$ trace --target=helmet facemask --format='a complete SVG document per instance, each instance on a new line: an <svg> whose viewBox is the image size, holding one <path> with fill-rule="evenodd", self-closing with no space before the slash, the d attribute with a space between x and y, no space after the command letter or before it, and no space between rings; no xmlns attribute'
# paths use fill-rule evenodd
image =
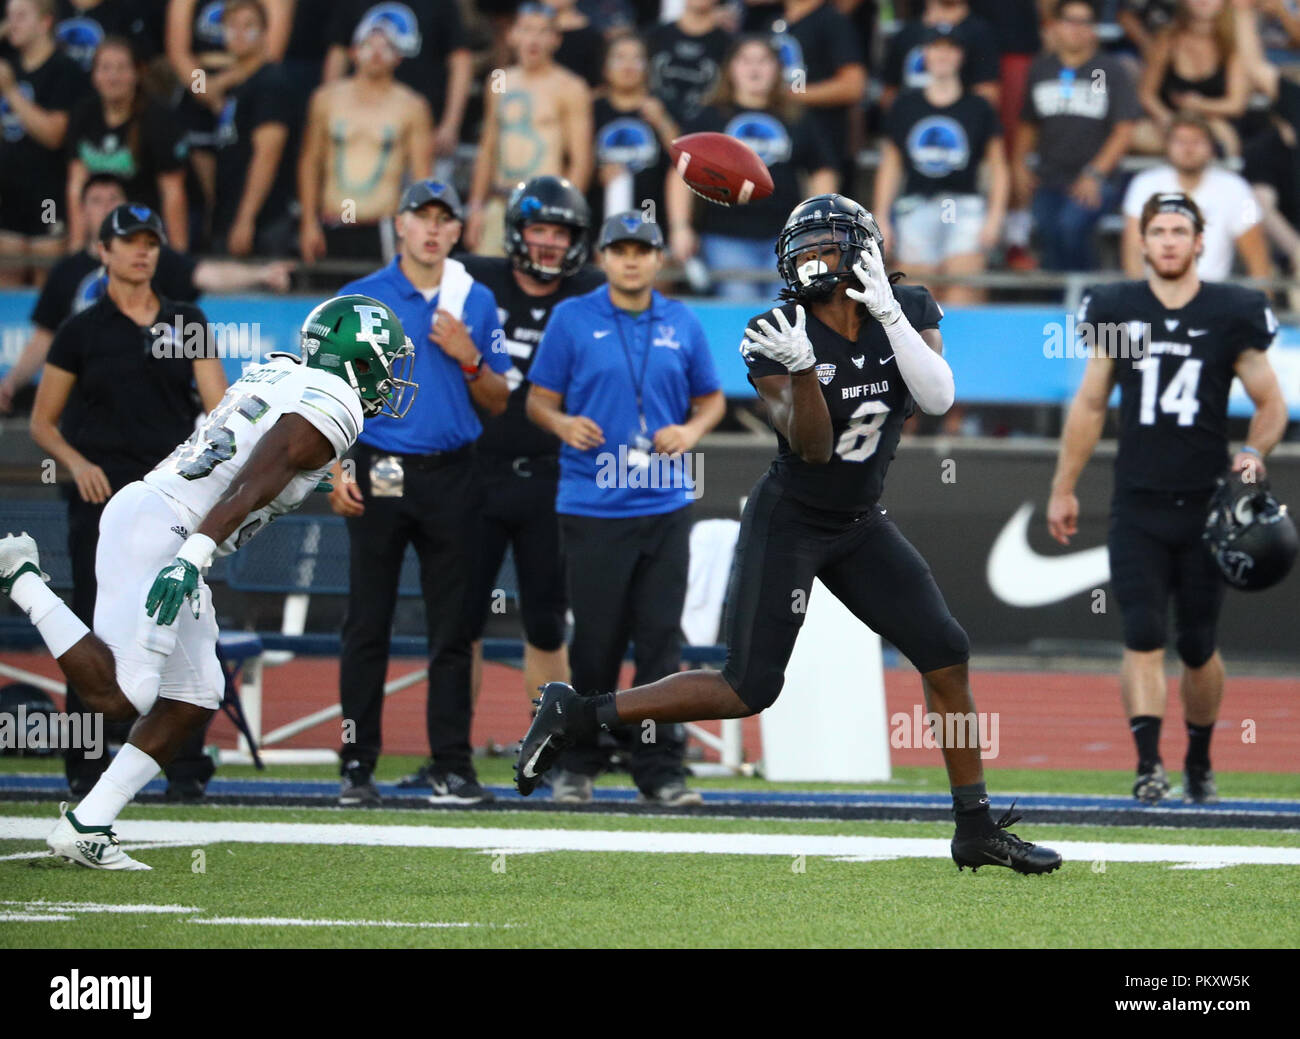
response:
<svg viewBox="0 0 1300 1039"><path fill-rule="evenodd" d="M350 380L360 396L363 413L367 418L382 414L398 420L406 416L414 401L418 385L413 379L414 353L413 343L408 337L401 346L388 355L379 345L373 345L377 360L374 365L382 374L376 375L368 358L360 358L346 365ZM359 371L363 365L367 371Z"/></svg>
<svg viewBox="0 0 1300 1039"><path fill-rule="evenodd" d="M845 215L833 213L824 218L785 228L777 242L778 268L788 288L781 293L783 298L807 302L823 302L830 298L838 284L855 278L853 268L868 245L870 230L861 223Z"/></svg>

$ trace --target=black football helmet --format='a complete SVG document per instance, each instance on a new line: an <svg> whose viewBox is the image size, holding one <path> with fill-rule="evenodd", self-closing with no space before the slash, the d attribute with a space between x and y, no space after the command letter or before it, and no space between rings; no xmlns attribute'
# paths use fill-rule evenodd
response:
<svg viewBox="0 0 1300 1039"><path fill-rule="evenodd" d="M518 185L508 199L505 220L505 245L507 254L515 268L544 282L571 276L581 269L588 257L588 235L591 219L589 206L583 195L567 179L549 175L535 177ZM525 227L532 223L554 223L568 226L573 232L572 242L563 257L560 266L554 268L541 266L532 259L523 234Z"/></svg>
<svg viewBox="0 0 1300 1039"><path fill-rule="evenodd" d="M855 278L851 268L859 261L859 254L873 238L883 253L883 237L872 214L854 200L839 194L824 194L807 199L794 208L777 240L778 270L787 287L781 296L803 302L814 302L828 299L837 283ZM837 245L839 249L838 261L833 268L821 260L810 260L799 266L797 257L812 246Z"/></svg>
<svg viewBox="0 0 1300 1039"><path fill-rule="evenodd" d="M1300 544L1295 525L1287 510L1270 492L1267 480L1246 483L1238 473L1221 478L1212 500L1203 538L1224 578L1231 586L1244 590L1262 590L1277 584L1289 573L1295 561Z"/></svg>

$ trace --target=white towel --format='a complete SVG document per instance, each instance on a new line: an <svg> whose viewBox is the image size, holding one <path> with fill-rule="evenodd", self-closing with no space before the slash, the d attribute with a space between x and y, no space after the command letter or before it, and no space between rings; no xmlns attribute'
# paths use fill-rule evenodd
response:
<svg viewBox="0 0 1300 1039"><path fill-rule="evenodd" d="M716 645L731 566L740 526L738 521L727 519L700 520L693 525L690 536L688 586L681 624L688 645Z"/></svg>
<svg viewBox="0 0 1300 1039"><path fill-rule="evenodd" d="M445 310L458 319L462 318L464 306L474 280L461 262L449 258L444 261L444 270L438 294L438 309Z"/></svg>

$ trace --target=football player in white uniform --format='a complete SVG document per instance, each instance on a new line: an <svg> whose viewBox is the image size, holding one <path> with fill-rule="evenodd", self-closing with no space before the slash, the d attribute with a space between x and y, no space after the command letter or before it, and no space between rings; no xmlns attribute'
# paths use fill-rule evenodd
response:
<svg viewBox="0 0 1300 1039"><path fill-rule="evenodd" d="M414 350L397 317L385 304L364 295L347 295L328 300L312 310L301 330L301 355L278 352L236 381L193 435L140 481L124 487L104 509L96 567L99 589L92 633L45 584L34 540L25 534L0 538L0 587L27 613L67 677L90 707L111 719L137 719L123 748L74 812L61 804L59 822L46 841L57 856L97 869L150 869L122 852L111 826L123 808L162 768L191 729L205 723L224 697L224 678L215 653L218 633L209 591L201 576L214 557L233 553L274 517L291 511L313 492L356 439L366 416L384 413L401 418L409 408L417 387L409 378Z"/></svg>

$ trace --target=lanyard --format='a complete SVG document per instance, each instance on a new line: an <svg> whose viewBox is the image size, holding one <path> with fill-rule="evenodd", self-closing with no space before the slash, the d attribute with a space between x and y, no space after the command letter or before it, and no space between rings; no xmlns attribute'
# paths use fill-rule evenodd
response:
<svg viewBox="0 0 1300 1039"><path fill-rule="evenodd" d="M650 335L650 328L652 321L648 316L644 350L640 374L636 373L632 356L623 332L622 317L625 312L615 313L615 325L619 335L626 363L636 396L636 401L640 426L640 431L643 435L647 433L647 426L643 404L643 389L651 350Z"/></svg>

